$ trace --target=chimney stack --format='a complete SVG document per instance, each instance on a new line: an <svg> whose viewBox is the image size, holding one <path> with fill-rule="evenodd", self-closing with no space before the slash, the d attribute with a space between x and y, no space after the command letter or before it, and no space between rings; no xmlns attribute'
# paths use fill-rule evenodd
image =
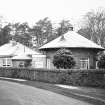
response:
<svg viewBox="0 0 105 105"><path fill-rule="evenodd" d="M10 40L11 45L13 46L17 45L17 42L13 40Z"/></svg>
<svg viewBox="0 0 105 105"><path fill-rule="evenodd" d="M69 28L70 31L73 31L73 27L72 24Z"/></svg>

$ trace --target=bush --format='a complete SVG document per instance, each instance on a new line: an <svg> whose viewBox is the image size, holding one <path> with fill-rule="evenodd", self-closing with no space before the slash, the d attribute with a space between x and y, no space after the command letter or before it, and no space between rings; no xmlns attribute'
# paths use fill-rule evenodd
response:
<svg viewBox="0 0 105 105"><path fill-rule="evenodd" d="M54 66L58 69L60 68L65 69L69 69L75 66L75 61L70 50L66 49L61 49L57 51L54 56L53 61Z"/></svg>
<svg viewBox="0 0 105 105"><path fill-rule="evenodd" d="M101 69L105 69L105 54L101 55L98 61L98 62L97 66Z"/></svg>
<svg viewBox="0 0 105 105"><path fill-rule="evenodd" d="M81 86L96 87L105 88L105 83L104 80L105 82L105 77L104 76L105 72L101 70L96 71L98 70L88 70L90 71L83 70L79 70L73 71L75 70L71 70L66 72L61 73L59 81L61 84L64 84L77 86Z"/></svg>

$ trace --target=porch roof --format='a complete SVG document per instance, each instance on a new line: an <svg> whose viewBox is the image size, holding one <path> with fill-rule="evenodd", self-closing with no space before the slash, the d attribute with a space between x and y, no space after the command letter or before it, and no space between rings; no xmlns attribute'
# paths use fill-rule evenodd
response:
<svg viewBox="0 0 105 105"><path fill-rule="evenodd" d="M33 60L31 59L33 58L28 56L23 53L24 54L20 54L16 56L12 57L12 60Z"/></svg>

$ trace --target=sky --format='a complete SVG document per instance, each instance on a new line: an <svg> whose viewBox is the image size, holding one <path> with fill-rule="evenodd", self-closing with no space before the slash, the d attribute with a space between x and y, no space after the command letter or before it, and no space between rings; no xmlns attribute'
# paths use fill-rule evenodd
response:
<svg viewBox="0 0 105 105"><path fill-rule="evenodd" d="M55 23L59 22L61 20L66 19L70 20L73 25L77 24L84 15L88 12L93 9L94 10L101 7L105 7L105 0L0 0L0 16L3 16L3 18L5 21L14 23L15 22L27 22L32 25L34 25L37 21L46 17L50 17L48 18Z"/></svg>

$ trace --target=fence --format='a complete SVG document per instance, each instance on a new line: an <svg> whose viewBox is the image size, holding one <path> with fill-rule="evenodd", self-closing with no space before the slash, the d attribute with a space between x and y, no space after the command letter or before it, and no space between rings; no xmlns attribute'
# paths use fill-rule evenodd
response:
<svg viewBox="0 0 105 105"><path fill-rule="evenodd" d="M69 70L51 70L41 69L37 69L21 68L0 68L0 76L5 77L17 78L21 78L31 80L40 81L54 83L68 84L71 85L87 86L104 87L105 87L105 70L73 70L75 69Z"/></svg>

